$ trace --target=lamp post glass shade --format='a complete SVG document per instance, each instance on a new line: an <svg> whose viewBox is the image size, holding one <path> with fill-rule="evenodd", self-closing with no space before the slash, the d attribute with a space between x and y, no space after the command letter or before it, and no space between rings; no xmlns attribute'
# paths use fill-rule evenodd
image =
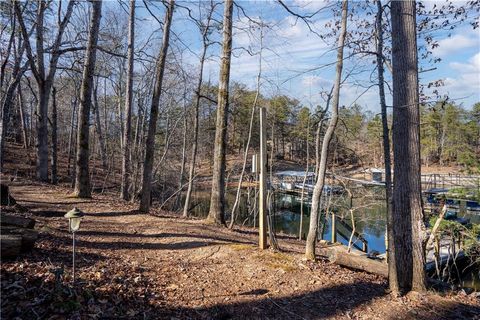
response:
<svg viewBox="0 0 480 320"><path fill-rule="evenodd" d="M69 228L71 232L75 232L79 230L81 219L84 215L84 213L80 210L77 208L75 208L66 213L64 217L68 218L69 220Z"/></svg>
<svg viewBox="0 0 480 320"><path fill-rule="evenodd" d="M70 224L69 222L70 228L70 229L72 232L76 232L79 228L80 226L81 218L70 218Z"/></svg>

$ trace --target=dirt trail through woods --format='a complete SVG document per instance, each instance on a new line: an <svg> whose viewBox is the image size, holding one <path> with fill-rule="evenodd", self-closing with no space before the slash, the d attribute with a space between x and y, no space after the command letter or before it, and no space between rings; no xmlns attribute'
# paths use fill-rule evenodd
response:
<svg viewBox="0 0 480 320"><path fill-rule="evenodd" d="M232 231L196 220L184 220L172 214L154 212L155 216L136 213L134 205L106 196L95 195L91 200L70 198L70 189L39 184L29 181L12 182L11 191L16 200L32 214L41 233L34 252L2 263L2 319L17 316L23 319L46 318L116 318L185 319L309 319L328 318L385 319L405 319L480 318L479 300L473 296L451 295L444 298L434 295L412 295L402 298L393 298L387 293L385 280L370 274L348 270L321 260L313 264L302 260L303 244L293 239L280 239L281 253L256 249L256 233L250 229ZM56 280L52 270L64 266L64 285L70 280L71 239L63 214L75 206L87 213L77 237L78 256L77 275L81 282L75 295Z"/></svg>

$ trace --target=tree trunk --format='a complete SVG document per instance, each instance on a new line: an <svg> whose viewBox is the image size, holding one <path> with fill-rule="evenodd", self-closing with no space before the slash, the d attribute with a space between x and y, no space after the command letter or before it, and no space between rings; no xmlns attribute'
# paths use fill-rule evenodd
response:
<svg viewBox="0 0 480 320"><path fill-rule="evenodd" d="M424 228L420 176L419 102L418 79L418 68L416 34L416 14L414 1L392 1L391 6L392 37L393 91L393 135L394 173L392 213L392 223L395 227L392 231L395 272L390 280L390 289L396 294L404 294L411 290L420 291L425 290L425 274L424 270L425 256L424 250L426 237Z"/></svg>
<svg viewBox="0 0 480 320"><path fill-rule="evenodd" d="M70 176L70 167L72 155L74 152L73 150L76 148L74 144L74 133L76 129L75 120L77 101L77 97L74 97L72 104L71 123L69 135L68 150L67 171L67 175Z"/></svg>
<svg viewBox="0 0 480 320"><path fill-rule="evenodd" d="M169 44L170 29L174 7L174 0L170 0L165 16L164 23L164 29L162 47L157 61L155 82L153 95L151 104L150 117L147 137L145 145L145 158L143 171L142 190L141 200L139 210L143 212L148 212L150 207L151 197L151 184L155 145L155 136L158 116L158 112L163 81L165 66Z"/></svg>
<svg viewBox="0 0 480 320"><path fill-rule="evenodd" d="M394 247L389 245L393 243L392 237L391 236L393 231L392 216L392 185L391 168L389 131L386 104L384 81L383 37L383 28L382 24L383 14L383 9L381 0L377 0L376 30L377 42L377 67L378 77L379 95L381 110L382 129L383 149L383 156L385 172L385 186L386 190L385 194L386 198L385 202L387 214L386 218L387 224L387 255L389 278L394 280L396 272L395 267L396 265L395 260Z"/></svg>
<svg viewBox="0 0 480 320"><path fill-rule="evenodd" d="M107 164L106 149L105 138L103 134L102 133L102 127L100 119L100 107L98 99L98 82L97 82L93 89L93 94L95 113L95 127L96 131L98 134L98 138L100 146L100 148L99 146L102 164L103 169L106 170L108 166Z"/></svg>
<svg viewBox="0 0 480 320"><path fill-rule="evenodd" d="M48 181L48 126L47 128L48 120L48 111L49 95L43 87L39 87L38 90L37 119L36 123L37 139L37 156L36 171L37 179L46 182Z"/></svg>
<svg viewBox="0 0 480 320"><path fill-rule="evenodd" d="M127 200L131 197L129 196L130 176L130 155L131 133L131 123L133 99L133 83L134 61L134 44L135 6L135 0L130 0L129 34L128 44L127 79L126 91L125 108L125 120L123 134L123 150L122 173L121 196L122 199Z"/></svg>
<svg viewBox="0 0 480 320"><path fill-rule="evenodd" d="M85 63L82 78L79 114L79 123L77 135L76 175L75 180L75 187L74 194L78 197L85 198L91 196L89 169L89 129L90 111L92 99L92 92L94 71L96 59L96 54L99 29L101 17L102 1L92 1L92 11L90 21L90 27L87 46L85 54Z"/></svg>
<svg viewBox="0 0 480 320"><path fill-rule="evenodd" d="M19 101L20 121L21 119L23 147L26 149L28 148L28 139L27 126L24 108L24 101L22 91L20 87L17 91Z"/></svg>
<svg viewBox="0 0 480 320"><path fill-rule="evenodd" d="M302 234L303 234L303 225L304 205L305 187L307 178L309 171L309 161L310 155L309 150L309 146L310 124L310 114L309 117L307 121L306 144L306 165L305 172L302 184L301 192L300 207L300 214L299 235L299 240L302 240L304 238ZM319 127L321 126L319 123Z"/></svg>
<svg viewBox="0 0 480 320"><path fill-rule="evenodd" d="M310 224L306 244L306 250L305 254L307 259L311 260L315 260L315 250L318 228L317 223L320 206L320 199L323 191L327 166L327 162L329 145L334 133L338 120L338 108L342 73L343 63L343 52L345 40L347 32L347 24L348 2L347 0L342 0L342 12L341 31L339 36L338 45L336 76L333 93L332 115L327 129L323 139L319 169L317 178L312 197L312 205L310 217Z"/></svg>
<svg viewBox="0 0 480 320"><path fill-rule="evenodd" d="M226 143L228 116L228 108L230 68L232 41L232 28L233 0L225 0L224 10L223 33L223 44L222 53L218 94L218 102L216 118L215 144L214 149L214 158L212 184L210 206L209 213L207 219L208 221L219 224L225 224L225 181L226 159Z"/></svg>
<svg viewBox="0 0 480 320"><path fill-rule="evenodd" d="M182 147L181 166L179 176L179 182L178 189L179 191L176 198L175 205L175 210L178 210L180 206L181 196L184 185L185 172L187 140L188 130L188 117L186 97L186 82L185 84L182 102L183 106L183 130ZM183 80L186 81L186 79Z"/></svg>
<svg viewBox="0 0 480 320"><path fill-rule="evenodd" d="M321 146L320 141L321 133L324 121L325 121L325 115L327 114L329 107L331 99L332 94L334 87L332 87L330 92L328 95L325 108L321 113L319 121L317 126L315 142L315 178L317 178L320 165L320 160Z"/></svg>
<svg viewBox="0 0 480 320"><path fill-rule="evenodd" d="M52 150L51 165L51 184L58 184L57 169L57 147L58 149L57 140L57 110L56 93L56 89L54 86L52 89L52 101L51 124L51 130L52 128L51 137L51 141L52 145L51 146Z"/></svg>

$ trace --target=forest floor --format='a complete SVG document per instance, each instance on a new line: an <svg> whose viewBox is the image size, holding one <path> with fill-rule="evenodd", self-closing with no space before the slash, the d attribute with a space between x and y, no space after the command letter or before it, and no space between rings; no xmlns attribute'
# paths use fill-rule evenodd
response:
<svg viewBox="0 0 480 320"><path fill-rule="evenodd" d="M152 210L150 215L137 213L135 205L110 196L94 194L92 199L71 198L71 189L64 186L45 185L22 177L9 183L12 195L25 210L23 214L35 218L40 235L33 251L1 264L1 319L77 319L95 318L172 319L319 319L323 318L356 319L480 319L480 301L477 295L460 292L412 294L399 298L389 295L386 281L377 276L340 267L320 258L316 263L302 260L303 243L291 238L279 237L281 252L261 251L256 247L257 233L252 229L233 230L208 224L201 220L183 219L174 214ZM86 212L77 236L77 284L73 290L71 286L71 238L63 214L75 206ZM2 176L2 182L13 180L12 176ZM63 270L63 276L55 276L55 269Z"/></svg>

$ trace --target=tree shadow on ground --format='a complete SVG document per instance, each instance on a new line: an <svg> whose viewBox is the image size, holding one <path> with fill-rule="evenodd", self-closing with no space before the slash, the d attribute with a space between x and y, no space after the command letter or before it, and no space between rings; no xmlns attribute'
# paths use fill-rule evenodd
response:
<svg viewBox="0 0 480 320"><path fill-rule="evenodd" d="M228 237L224 237L215 235L205 235L197 233L175 233L169 232L152 234L136 233L117 232L90 230L86 231L80 231L78 234L88 236L110 237L129 238L189 238L210 240L226 242L246 244L256 244L256 242L246 240L244 241Z"/></svg>
<svg viewBox="0 0 480 320"><path fill-rule="evenodd" d="M416 308L411 309L402 314L398 314L391 319L418 320L443 320L452 319L459 320L463 319L468 320L480 319L480 306L475 306L469 305L459 302L448 301L440 304L433 302L428 302L423 304Z"/></svg>
<svg viewBox="0 0 480 320"><path fill-rule="evenodd" d="M61 211L55 210L32 210L30 211L33 215L41 217L49 217L47 218L56 217L64 217L64 216L66 213L66 211L62 210Z"/></svg>
<svg viewBox="0 0 480 320"><path fill-rule="evenodd" d="M201 314L202 318L209 319L318 319L336 316L341 316L350 317L350 311L357 306L368 302L374 299L385 295L385 289L383 285L366 282L355 282L323 288L318 290L291 296L283 297L271 297L263 295L261 299L242 302L237 302L230 304L220 304L205 308L200 308L194 310L187 308L177 310L179 318L188 318L193 315L192 311Z"/></svg>
<svg viewBox="0 0 480 320"><path fill-rule="evenodd" d="M203 247L228 244L230 242L206 241L186 241L170 243L150 242L145 242L141 240L137 242L123 241L91 241L84 238L90 232L78 231L76 238L76 244L77 250L81 250L82 248L100 250L124 250L128 249L137 250L183 250ZM64 247L70 247L72 239L65 230L59 230L57 234L49 234L47 240L52 246L56 246L57 248Z"/></svg>
<svg viewBox="0 0 480 320"><path fill-rule="evenodd" d="M67 296L64 291L53 293L55 284L50 277L49 282L44 279L45 275L27 274L23 271L19 273L6 273L1 281L6 280L6 286L2 285L2 295L9 308L2 308L2 317L9 318L27 318L34 315L46 318L56 316L85 318L91 316L94 310L97 318L128 318L159 319L309 319L319 319L336 316L341 317L349 317L351 309L385 295L384 285L365 282L356 282L337 285L291 296L275 297L269 297L268 290L261 288L245 292L240 292L230 295L231 299L240 299L244 301L229 303L224 302L211 305L211 301L199 300L198 304L208 304L208 307L187 307L179 305L190 302L187 298L182 301L166 301L162 298L155 298L166 293L151 289L147 285L148 281L136 283L129 278L122 280L128 283L127 289L118 289L112 284L108 291L94 289L108 286L112 279L102 279L83 282L81 287L77 287L75 296ZM28 278L26 294L18 294L17 286L7 285L19 278L23 279ZM27 308L17 307L27 301L34 301L35 296L42 293L43 299ZM68 303L74 307L69 309L59 307L59 301L62 307ZM141 288L143 293L140 297L137 290ZM32 286L38 286L38 290L32 290Z"/></svg>
<svg viewBox="0 0 480 320"><path fill-rule="evenodd" d="M18 199L16 198L17 201L21 203L25 206L28 207L32 204L36 206L40 206L42 205L46 206L57 205L76 205L86 203L91 203L93 202L98 203L104 203L106 202L99 199L97 199L77 200L77 198L64 198L67 200L63 201L48 201L32 200ZM74 201L68 201L70 200L76 200Z"/></svg>
<svg viewBox="0 0 480 320"><path fill-rule="evenodd" d="M191 249L209 246L222 245L226 243L218 242L196 241L187 241L172 243L165 243L137 242L115 241L103 242L89 241L81 239L77 240L78 248L88 248L102 250L123 250L127 249L140 250L182 250Z"/></svg>
<svg viewBox="0 0 480 320"><path fill-rule="evenodd" d="M104 212L86 213L86 216L99 217L113 217L124 216L137 215L142 213L137 210L131 210L129 211L118 211Z"/></svg>
<svg viewBox="0 0 480 320"><path fill-rule="evenodd" d="M253 229L247 230L248 229L243 229L235 228L232 230L236 233L247 235L258 235L258 231ZM277 234L275 235L277 239L296 240L298 239L298 237L293 235L281 234Z"/></svg>
<svg viewBox="0 0 480 320"><path fill-rule="evenodd" d="M71 246L60 251L58 248L34 248L32 252L21 255L15 261L20 261L24 260L30 263L41 262L45 262L54 265L60 265L71 266L72 262L72 250ZM104 260L107 258L99 254L88 252L81 252L77 254L76 265L79 267L91 265L93 263Z"/></svg>

